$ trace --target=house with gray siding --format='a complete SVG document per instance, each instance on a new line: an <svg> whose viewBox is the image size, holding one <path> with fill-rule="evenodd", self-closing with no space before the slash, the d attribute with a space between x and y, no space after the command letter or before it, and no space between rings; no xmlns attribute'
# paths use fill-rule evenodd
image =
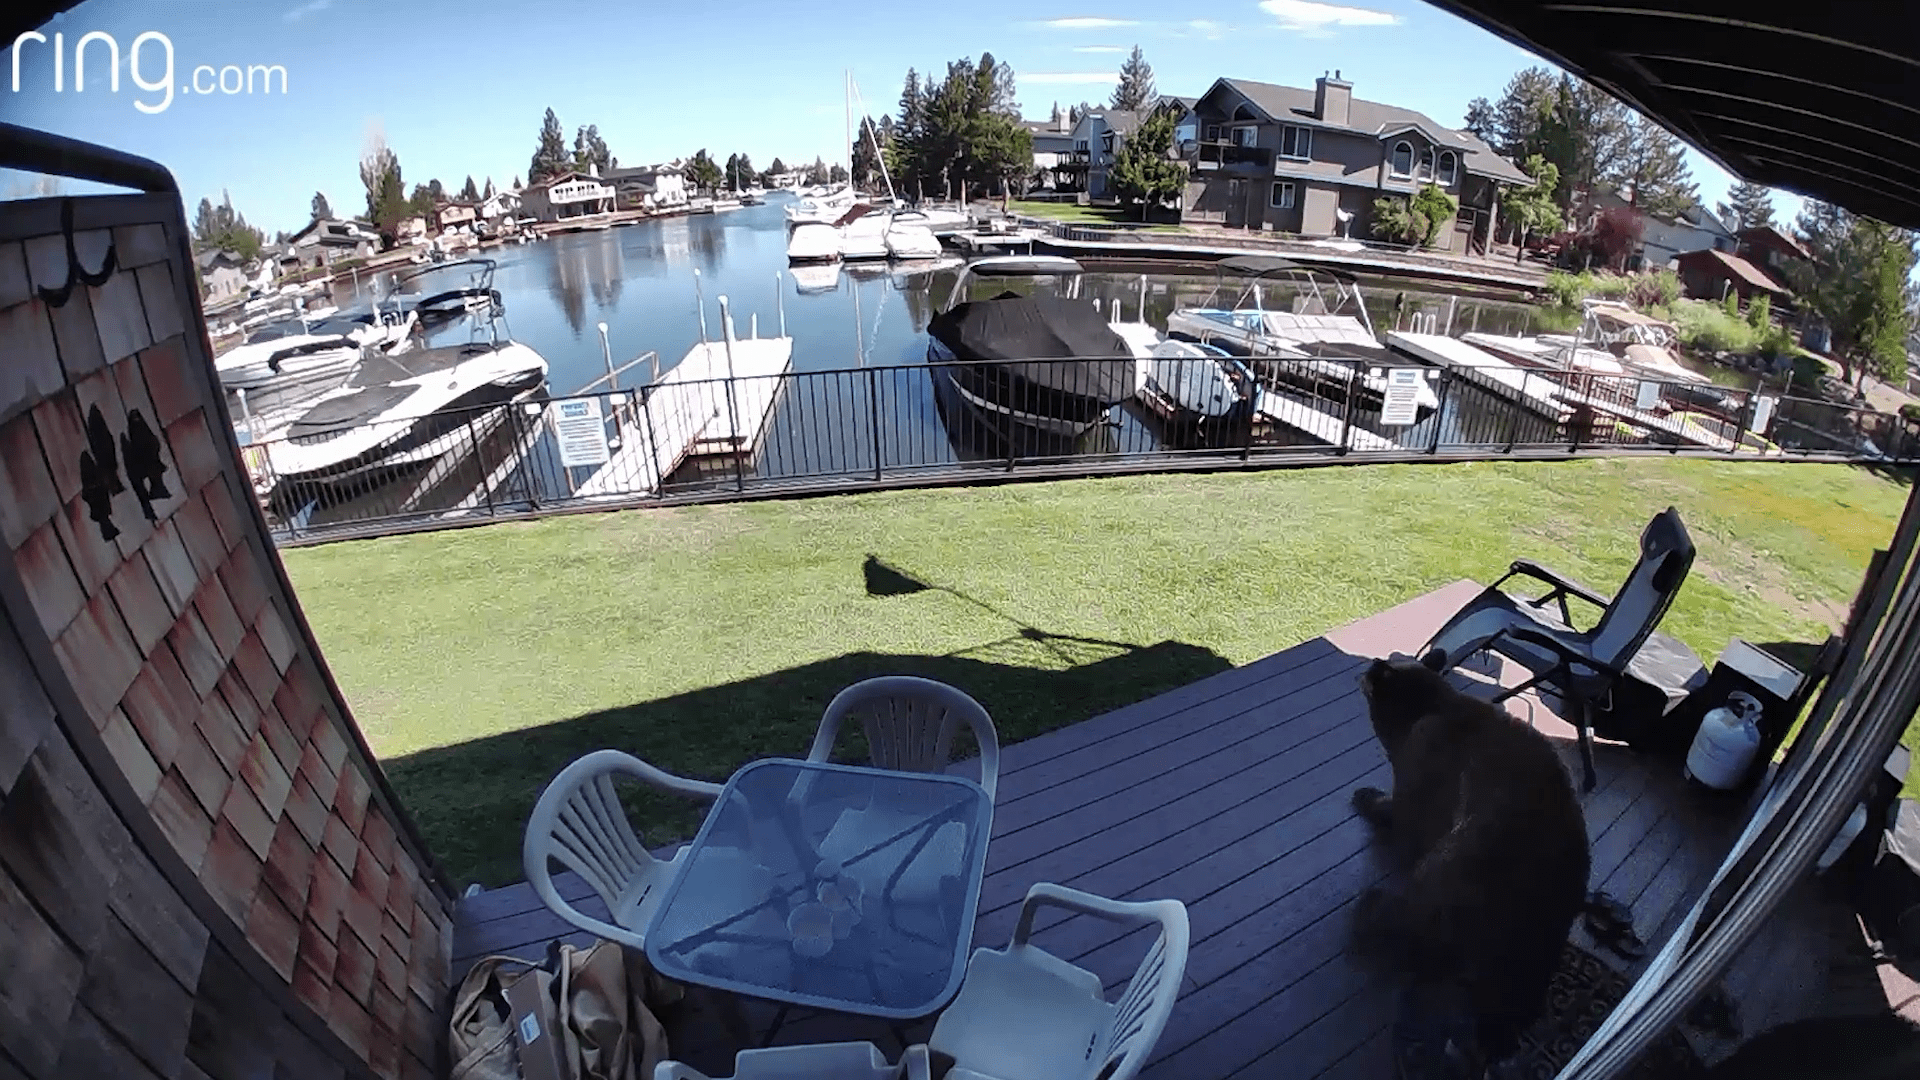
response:
<svg viewBox="0 0 1920 1080"><path fill-rule="evenodd" d="M1458 252L1485 251L1496 233L1499 193L1506 187L1532 183L1525 174L1470 133L1447 128L1417 111L1354 98L1353 85L1335 73L1317 80L1312 90L1221 77L1199 98L1182 124L1194 127L1194 140L1180 144L1191 171L1182 207L1184 220L1315 237L1370 238L1373 203L1385 195L1410 195L1430 181L1455 197L1461 207L1453 226L1436 240L1437 247Z"/></svg>

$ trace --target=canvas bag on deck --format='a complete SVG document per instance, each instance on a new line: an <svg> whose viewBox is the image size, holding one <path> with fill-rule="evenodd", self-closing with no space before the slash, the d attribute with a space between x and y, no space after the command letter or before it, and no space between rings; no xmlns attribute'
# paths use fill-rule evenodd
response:
<svg viewBox="0 0 1920 1080"><path fill-rule="evenodd" d="M585 950L556 943L541 966L507 956L489 956L475 963L455 992L450 1030L451 1080L520 1080L523 1075L507 992L521 980L530 978L538 988L539 1030L557 1040L563 1080L650 1080L658 1062L667 1056L666 1034L654 1011L678 1002L682 988L655 973L643 954L603 940Z"/></svg>

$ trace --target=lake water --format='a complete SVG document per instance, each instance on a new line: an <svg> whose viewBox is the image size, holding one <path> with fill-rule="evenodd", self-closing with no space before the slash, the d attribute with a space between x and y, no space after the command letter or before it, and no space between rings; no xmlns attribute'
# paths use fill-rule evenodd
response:
<svg viewBox="0 0 1920 1080"><path fill-rule="evenodd" d="M675 365L701 337L695 270L704 296L708 336L718 336L718 295L728 296L738 334L745 337L755 316L763 337L777 333L781 306L795 344L794 371L817 371L923 362L927 321L943 302L954 271L899 273L884 268L787 267L783 202L706 215L667 218L596 232L568 234L482 253L499 264L494 281L505 302L506 325L515 339L530 345L549 361L552 393L568 394L605 373L598 323L606 322L612 356L617 364L650 350L658 353L663 369ZM1147 320L1161 328L1175 305L1202 303L1218 282L1209 268L1163 263L1117 265L1090 264L1081 292L1108 307L1117 299L1127 319L1137 318L1142 276L1146 278ZM1521 332L1531 325L1532 309L1521 303L1477 299L1376 281L1364 290L1374 326L1385 330L1426 312L1443 328L1451 305L1453 331ZM1269 288L1263 297L1269 306L1285 302L1287 291ZM439 331L441 339L464 337L467 328L455 326ZM1230 302L1237 294L1230 285L1218 302ZM352 289L344 289L335 302L353 301Z"/></svg>
<svg viewBox="0 0 1920 1080"><path fill-rule="evenodd" d="M669 478L668 492L775 482L907 475L961 465L1111 454L1141 455L1221 449L1218 432L1197 444L1130 401L1070 444L1013 444L953 399L950 383L926 365L928 321L948 298L960 259L936 269L788 267L782 202L715 214L670 218L491 250L506 335L535 349L550 363L549 392L556 397L575 393L607 372L598 324L606 323L608 350L615 365L656 352L660 370L671 370L703 336L718 339L720 295L728 296L737 336L779 334L783 316L798 377L784 382L750 456L694 459ZM423 475L317 492L300 487L275 496L281 518L314 527L464 506L543 505L571 498L593 471L562 468L554 439L516 409L492 426L469 427L471 448L447 456ZM1176 306L1234 303L1241 287L1202 264L1088 262L1077 293L1129 321L1144 319L1160 330ZM1520 333L1538 330L1535 310L1524 304L1362 279L1363 295L1375 328ZM1350 422L1410 449L1551 435L1476 388L1462 385L1417 425L1384 429L1377 408L1352 407ZM333 300L348 305L391 288L391 273L339 287ZM433 332L430 345L466 341L477 329L459 320ZM469 274L456 268L419 284L425 293L465 285ZM1261 439L1304 448L1315 441L1283 426ZM1291 290L1268 286L1260 299L1267 307L1286 308ZM647 364L622 377L621 388L634 389L653 374ZM648 485L636 478L613 486L637 495ZM1347 423L1347 411L1322 401L1317 407Z"/></svg>

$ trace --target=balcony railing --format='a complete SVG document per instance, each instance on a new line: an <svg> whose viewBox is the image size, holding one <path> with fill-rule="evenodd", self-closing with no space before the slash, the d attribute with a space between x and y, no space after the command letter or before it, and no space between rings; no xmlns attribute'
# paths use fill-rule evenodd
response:
<svg viewBox="0 0 1920 1080"><path fill-rule="evenodd" d="M1192 145L1194 149L1188 160L1199 170L1210 170L1227 166L1246 165L1269 169L1273 162L1273 151L1268 148L1244 146L1226 142L1199 142Z"/></svg>

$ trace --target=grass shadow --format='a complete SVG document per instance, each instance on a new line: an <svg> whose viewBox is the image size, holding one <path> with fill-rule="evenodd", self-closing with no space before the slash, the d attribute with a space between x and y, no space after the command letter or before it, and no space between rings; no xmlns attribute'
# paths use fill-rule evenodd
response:
<svg viewBox="0 0 1920 1080"><path fill-rule="evenodd" d="M839 690L864 678L905 673L948 682L974 696L990 711L1003 746L1072 724L1230 668L1230 662L1206 648L1170 641L1145 646L1060 636L1023 626L1016 633L949 655L908 655L856 652L760 676L394 758L382 763L394 786L453 880L494 886L520 880L522 829L540 792L555 773L582 754L608 747L625 750L675 774L723 782L738 766L763 757L804 757L826 705ZM650 847L692 836L703 816L703 808L645 790L625 794L629 812ZM842 731L837 758L864 760L864 736L856 729Z"/></svg>

